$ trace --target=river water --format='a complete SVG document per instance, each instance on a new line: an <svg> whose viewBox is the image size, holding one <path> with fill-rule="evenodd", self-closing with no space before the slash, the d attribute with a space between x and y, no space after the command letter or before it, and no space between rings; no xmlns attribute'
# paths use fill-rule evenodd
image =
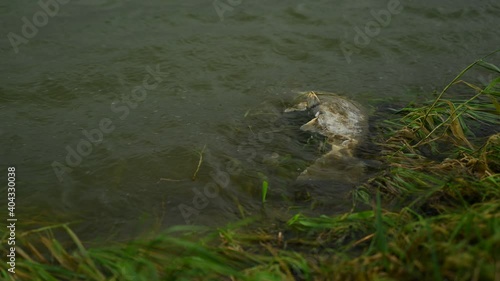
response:
<svg viewBox="0 0 500 281"><path fill-rule="evenodd" d="M113 232L119 238L179 224L221 225L245 216L283 217L302 208L311 209L310 193L290 188L297 174L319 155L314 143L297 130L300 118L282 116L281 112L300 91L320 90L340 93L362 103L371 114L378 104L386 102L404 103L420 99L431 99L432 91L442 89L464 66L500 47L500 1L478 1L268 1L228 0L204 1L169 1L67 0L53 3L44 9L35 1L4 1L0 6L1 23L0 56L1 65L0 104L0 165L4 171L11 165L17 169L16 211L25 221L56 222L79 221L78 232L88 238ZM315 191L322 199L313 209L318 213L332 214L349 208L344 195L349 185L333 184L331 189ZM262 207L262 181L270 183L266 206ZM6 198L6 189L2 188L2 198Z"/></svg>

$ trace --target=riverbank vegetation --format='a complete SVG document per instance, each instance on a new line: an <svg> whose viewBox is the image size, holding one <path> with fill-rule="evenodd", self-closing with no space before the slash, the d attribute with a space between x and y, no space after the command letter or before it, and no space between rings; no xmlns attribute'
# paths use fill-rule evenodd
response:
<svg viewBox="0 0 500 281"><path fill-rule="evenodd" d="M1 280L290 280L500 280L500 103L500 68L481 58L469 66L428 103L416 102L393 112L378 125L379 131L372 139L380 150L377 160L384 164L379 172L352 192L353 203L372 207L334 216L307 217L296 213L286 223L267 228L259 222L249 219L215 230L192 226L174 227L159 235L125 243L93 247L85 246L67 224L40 228L17 234L15 275L7 272L8 264L1 262ZM7 232L2 237L1 257L7 256ZM476 73L489 78L486 84L482 85L470 73Z"/></svg>

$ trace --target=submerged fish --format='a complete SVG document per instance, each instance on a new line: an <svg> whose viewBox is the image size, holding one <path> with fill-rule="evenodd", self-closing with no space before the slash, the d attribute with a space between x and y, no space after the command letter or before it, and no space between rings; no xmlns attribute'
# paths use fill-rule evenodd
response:
<svg viewBox="0 0 500 281"><path fill-rule="evenodd" d="M359 179L363 174L363 163L359 160L353 157L354 150L363 139L366 134L368 126L368 119L363 108L357 103L346 98L332 93L311 91L302 96L304 100L293 107L285 109L285 112L304 111L309 111L316 117L300 127L301 130L317 133L326 137L327 143L331 145L331 150L317 160L299 175L298 180L319 180L332 179L345 180L353 182Z"/></svg>

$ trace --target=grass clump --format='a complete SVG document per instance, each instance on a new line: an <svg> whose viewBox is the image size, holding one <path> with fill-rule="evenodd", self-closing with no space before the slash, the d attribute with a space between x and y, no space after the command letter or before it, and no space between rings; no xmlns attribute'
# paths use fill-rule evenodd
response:
<svg viewBox="0 0 500 281"><path fill-rule="evenodd" d="M385 169L352 192L354 201L367 203L371 208L333 216L308 217L298 214L270 229L261 221L245 222L215 230L209 230L192 227L176 227L155 237L119 244L87 248L67 225L56 225L18 234L16 275L8 273L6 263L0 263L1 280L500 280L500 149L499 116L500 78L494 78L484 88L463 80L464 74L479 66L500 75L498 67L481 59L467 67L431 102L418 105L411 105L396 112L398 117L385 121L386 133L379 138L378 145L382 149L378 160L385 163ZM264 180L262 202L266 199L267 184ZM6 244L7 234L3 234L2 247Z"/></svg>

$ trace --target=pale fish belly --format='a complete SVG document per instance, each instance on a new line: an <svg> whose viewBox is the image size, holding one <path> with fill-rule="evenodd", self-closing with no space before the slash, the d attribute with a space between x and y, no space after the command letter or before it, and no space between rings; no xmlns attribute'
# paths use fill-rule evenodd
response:
<svg viewBox="0 0 500 281"><path fill-rule="evenodd" d="M314 185L316 181L329 181L353 184L357 183L364 176L365 166L363 162L357 158L340 153L331 151L318 159L301 173L296 180L298 183L305 184L310 184Z"/></svg>

